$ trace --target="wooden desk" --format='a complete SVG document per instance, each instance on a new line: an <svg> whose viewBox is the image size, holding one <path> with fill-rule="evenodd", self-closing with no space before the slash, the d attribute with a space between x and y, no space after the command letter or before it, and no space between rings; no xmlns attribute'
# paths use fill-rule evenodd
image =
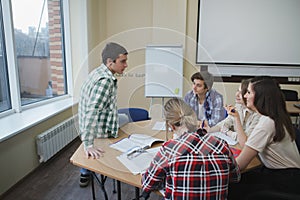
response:
<svg viewBox="0 0 300 200"><path fill-rule="evenodd" d="M105 150L104 156L98 159L87 159L85 156L83 147L82 143L73 155L70 160L72 164L88 169L97 173L102 174L109 177L134 186L141 188L141 175L134 175L124 166L120 162L116 157L123 153L108 146L122 138L126 137L130 134L135 133L139 133L148 134L154 136L158 138L165 139L165 131L153 131L152 128L156 122L149 120L147 121L142 121L138 122L130 123L121 128L119 132L119 137L115 139L95 139L95 146L98 146Z"/></svg>
<svg viewBox="0 0 300 200"><path fill-rule="evenodd" d="M119 131L119 137L115 139L96 139L94 145L100 147L105 151L104 156L98 159L86 159L82 143L70 159L71 163L77 166L88 169L93 172L97 173L136 187L137 188L141 188L141 175L134 175L123 165L120 162L116 157L123 153L108 146L109 145L133 133L141 133L150 135L158 138L165 139L165 131L156 131L152 129L156 121L148 120L138 122L130 123L122 127ZM154 147L160 144L157 144L152 146ZM120 196L117 198L120 199Z"/></svg>
<svg viewBox="0 0 300 200"><path fill-rule="evenodd" d="M300 101L286 101L286 105L287 111L291 114L300 114L300 109L294 106L294 104L300 104Z"/></svg>
<svg viewBox="0 0 300 200"><path fill-rule="evenodd" d="M165 131L157 131L151 130L156 121L154 120L147 120L138 122L130 123L121 128L119 132L119 137L115 139L95 139L95 146L98 146L105 150L104 156L98 159L86 159L82 143L70 159L71 163L77 166L88 169L93 172L109 177L116 180L136 187L137 189L142 187L141 184L141 175L134 175L124 166L120 162L116 157L120 155L121 152L110 147L109 145L133 133L139 133L148 134L154 136L158 138L165 139ZM247 170L251 169L260 165L260 161L256 158L248 165ZM120 193L118 199L122 198ZM156 144L157 146L162 144ZM137 192L135 196L138 196ZM120 191L118 187L118 192ZM168 137L171 138L171 136Z"/></svg>
<svg viewBox="0 0 300 200"><path fill-rule="evenodd" d="M291 117L295 117L295 122L292 123L295 123L296 127L297 125L299 129L300 125L300 121L299 119L300 113L300 109L294 106L294 104L300 104L300 101L286 101L286 106L287 110Z"/></svg>

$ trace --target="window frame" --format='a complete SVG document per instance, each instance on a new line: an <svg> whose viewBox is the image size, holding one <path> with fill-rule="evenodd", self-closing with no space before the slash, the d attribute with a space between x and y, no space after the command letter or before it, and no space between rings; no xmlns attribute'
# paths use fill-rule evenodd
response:
<svg viewBox="0 0 300 200"><path fill-rule="evenodd" d="M65 55L64 59L65 65L65 74L66 72L65 80L67 83L66 94L57 97L26 105L21 106L21 100L16 61L16 56L14 56L14 47L13 43L14 31L12 22L11 1L4 1L0 0L0 5L4 11L3 16L4 37L5 45L9 47L6 50L7 67L9 71L8 74L10 89L12 101L11 103L12 109L0 113L0 127L3 129L0 133L0 143L30 128L43 121L47 120L52 117L71 108L77 104L77 100L74 99L73 94L72 60L71 53L71 40L70 23L69 0L60 0L63 5L63 13L64 29L63 27ZM12 36L9 38L5 37L8 35Z"/></svg>
<svg viewBox="0 0 300 200"><path fill-rule="evenodd" d="M70 28L70 24L69 20L70 16L69 7L69 0L61 0L60 4L62 7L61 14L63 18L62 23L62 31L63 36L62 41L64 45L64 56L63 56L65 67L65 74L66 94L56 97L32 103L33 104L23 105L22 107L21 101L19 79L18 69L17 62L17 57L15 53L14 39L14 31L11 0L5 1L0 0L1 4L3 13L3 28L4 40L6 51L7 68L8 72L9 86L9 90L11 101L11 109L0 113L0 121L2 117L4 117L16 113L20 113L28 109L32 109L46 104L51 104L63 99L68 98L72 98L73 90L72 76L71 51Z"/></svg>
<svg viewBox="0 0 300 200"><path fill-rule="evenodd" d="M7 61L6 50L6 45L4 41L5 40L4 29L4 22L3 18L1 18L0 27L1 34L1 38L2 54L1 56L3 57L2 60L3 60L2 63L4 65L0 67L2 68L3 66L3 70L4 71L0 70L3 74L1 78L4 82L3 85L1 84L1 90L0 92L3 94L1 94L2 96L5 92L4 98L7 94L8 97L4 100L3 98L3 101L8 101L8 105L6 109L4 111L0 111L1 112L6 112L6 111L11 109L11 97L10 92L7 88L9 88L8 77ZM0 7L1 14L3 14L2 7ZM0 0L0 4L1 6L1 2ZM6 87L6 89L2 89L5 88ZM5 90L7 91L4 91Z"/></svg>

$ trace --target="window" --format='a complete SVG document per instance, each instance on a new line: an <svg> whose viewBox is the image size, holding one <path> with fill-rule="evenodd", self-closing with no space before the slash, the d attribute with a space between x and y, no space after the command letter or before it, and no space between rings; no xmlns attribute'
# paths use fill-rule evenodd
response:
<svg viewBox="0 0 300 200"><path fill-rule="evenodd" d="M9 1L1 1L1 8L0 57L0 112L12 109L21 110L23 106L62 96L68 93L67 89L64 44L63 0L11 0ZM8 65L6 61L7 57L11 57L13 64ZM9 67L15 67L15 73L12 75ZM4 47L11 46L6 43L12 44L14 48L10 50ZM9 27L13 27L13 30L8 31ZM12 13L8 13L11 9Z"/></svg>
<svg viewBox="0 0 300 200"><path fill-rule="evenodd" d="M2 112L11 109L10 98L8 87L8 81L7 70L6 66L7 66L6 62L5 49L3 37L3 22L4 21L0 20L0 31L1 29L0 36L0 112ZM2 17L2 9L0 6L0 14Z"/></svg>

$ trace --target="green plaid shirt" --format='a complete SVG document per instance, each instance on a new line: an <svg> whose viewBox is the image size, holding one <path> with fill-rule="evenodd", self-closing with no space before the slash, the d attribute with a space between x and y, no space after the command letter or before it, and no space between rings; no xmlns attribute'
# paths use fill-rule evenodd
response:
<svg viewBox="0 0 300 200"><path fill-rule="evenodd" d="M103 64L91 72L87 80L83 84L81 88L79 104L78 110L79 118L79 128L81 139L83 142L85 148L92 147L94 143L94 139L97 138L117 137L119 124L118 125L117 104L117 80L109 69Z"/></svg>

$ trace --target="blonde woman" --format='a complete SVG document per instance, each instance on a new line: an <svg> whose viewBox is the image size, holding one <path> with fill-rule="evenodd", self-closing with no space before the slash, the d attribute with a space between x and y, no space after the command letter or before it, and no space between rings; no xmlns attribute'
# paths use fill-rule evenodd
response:
<svg viewBox="0 0 300 200"><path fill-rule="evenodd" d="M174 133L175 138L164 143L146 171L142 177L142 187L145 194L158 189L163 185L165 188L164 199L226 199L228 192L228 183L231 181L238 182L240 179L240 171L227 143L216 138L208 134L202 129L197 130L198 124L197 118L195 112L181 99L173 98L168 101L164 107L164 113L168 131L169 127Z"/></svg>

